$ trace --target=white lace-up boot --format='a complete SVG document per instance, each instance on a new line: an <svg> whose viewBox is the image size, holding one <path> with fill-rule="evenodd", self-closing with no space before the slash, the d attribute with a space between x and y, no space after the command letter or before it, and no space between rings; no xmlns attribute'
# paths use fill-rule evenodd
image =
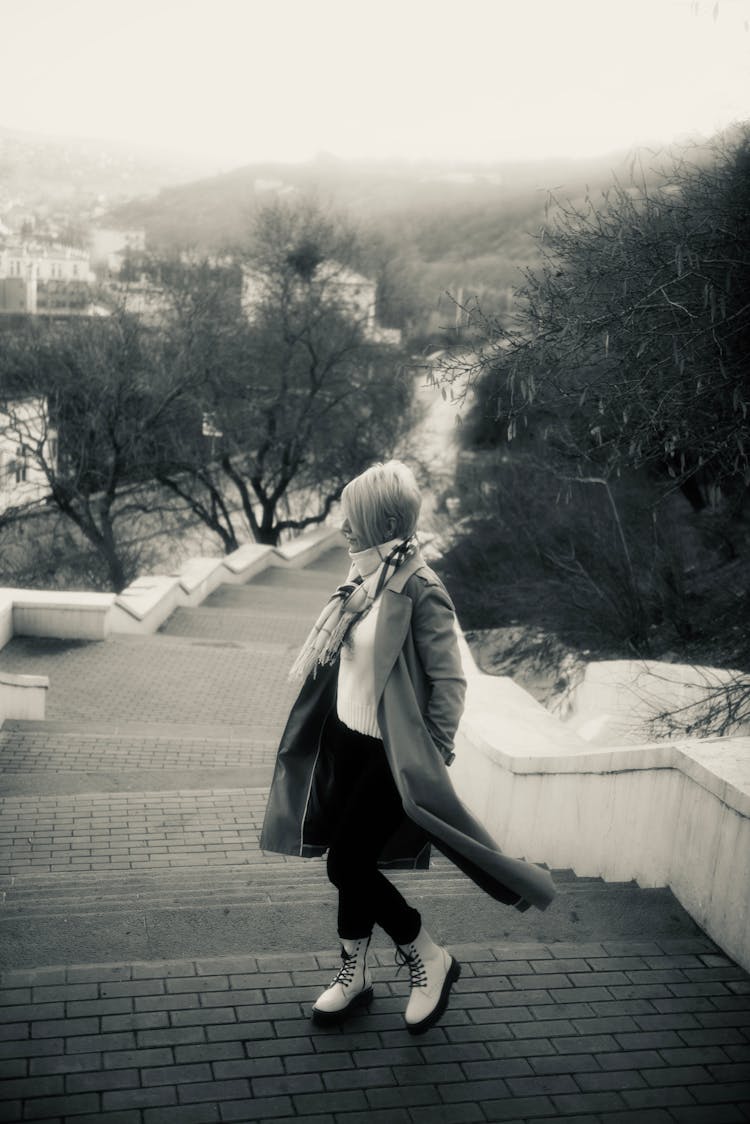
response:
<svg viewBox="0 0 750 1124"><path fill-rule="evenodd" d="M401 966L405 965L409 968L411 989L410 998L404 1015L408 1031L412 1034L421 1034L437 1023L446 1008L452 983L460 977L461 966L446 949L436 945L423 926L412 944L396 947L396 961Z"/></svg>
<svg viewBox="0 0 750 1124"><path fill-rule="evenodd" d="M365 960L371 937L355 940L342 940L341 958L342 965L328 988L318 997L312 1010L312 1017L315 1024L322 1025L338 1021L350 1010L362 1005L369 1005L373 997L372 976Z"/></svg>

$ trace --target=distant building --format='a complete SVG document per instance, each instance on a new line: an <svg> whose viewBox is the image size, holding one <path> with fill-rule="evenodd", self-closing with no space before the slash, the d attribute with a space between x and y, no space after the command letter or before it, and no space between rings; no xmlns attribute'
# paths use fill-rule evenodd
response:
<svg viewBox="0 0 750 1124"><path fill-rule="evenodd" d="M87 315L90 303L90 285L94 279L86 251L54 242L16 241L0 243L0 314Z"/></svg>
<svg viewBox="0 0 750 1124"><path fill-rule="evenodd" d="M376 317L376 282L336 262L326 261L316 267L312 280L319 285L325 302L360 324L367 339L372 341L397 345L402 341L399 329L389 329L378 325ZM267 282L263 274L243 266L242 285L242 306L248 318L252 319L258 306L264 298Z"/></svg>
<svg viewBox="0 0 750 1124"><path fill-rule="evenodd" d="M57 433L50 428L47 400L43 397L28 397L19 399L0 401L0 512L11 508L43 500L49 493L48 481L36 455L32 455L32 451L41 447L44 459L53 469L56 465L57 453Z"/></svg>

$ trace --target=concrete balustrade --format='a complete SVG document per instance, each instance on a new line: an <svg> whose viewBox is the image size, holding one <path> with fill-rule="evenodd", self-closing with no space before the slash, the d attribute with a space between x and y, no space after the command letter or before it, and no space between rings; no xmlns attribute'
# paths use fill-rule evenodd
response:
<svg viewBox="0 0 750 1124"><path fill-rule="evenodd" d="M593 745L635 744L656 737L662 738L671 735L665 715L671 712L677 714L684 729L708 713L722 711L728 693L736 689L745 690L750 686L750 676L736 670L713 668L651 660L611 660L590 662L587 666L580 681L568 696L565 723ZM739 714L728 731L733 735L750 734L750 715Z"/></svg>
<svg viewBox="0 0 750 1124"><path fill-rule="evenodd" d="M109 617L115 598L113 594L82 592L23 590L11 590L13 609L13 635L57 637L62 638L96 640L104 639L109 631Z"/></svg>
<svg viewBox="0 0 750 1124"><path fill-rule="evenodd" d="M279 547L248 543L226 556L190 559L175 574L142 576L118 595L106 593L33 590L9 588L0 589L0 649L15 635L31 635L69 639L104 640L113 633L151 633L156 631L178 606L197 606L222 583L244 583L271 566L302 568L343 540L338 530L321 526Z"/></svg>
<svg viewBox="0 0 750 1124"><path fill-rule="evenodd" d="M743 966L750 969L750 738L687 740L595 749L569 728L559 723L520 688L506 679L482 675L465 651L464 660L468 680L467 707L460 726L451 777L458 793L507 853L556 868L571 868L580 876L595 876L610 880L636 880L641 887L669 886L680 902L715 941Z"/></svg>
<svg viewBox="0 0 750 1124"><path fill-rule="evenodd" d="M0 728L6 719L44 721L46 709L46 696L50 681L47 676L16 675L6 672L0 672Z"/></svg>

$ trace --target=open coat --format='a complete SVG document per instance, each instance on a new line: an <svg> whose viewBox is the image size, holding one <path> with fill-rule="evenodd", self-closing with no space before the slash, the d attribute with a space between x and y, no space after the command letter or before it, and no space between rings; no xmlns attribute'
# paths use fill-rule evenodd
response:
<svg viewBox="0 0 750 1124"><path fill-rule="evenodd" d="M418 552L403 564L383 591L375 635L375 675L378 721L387 757L406 815L402 826L388 842L378 860L383 867L428 868L431 843L494 899L524 911L531 905L544 910L556 894L551 874L539 866L504 855L495 841L455 794L446 765L452 758L453 742L463 707L466 687L457 640L455 610L442 582ZM329 801L335 779L322 734L327 717L335 707L339 661L308 675L290 713L279 747L260 843L262 850L308 857L322 856L329 846Z"/></svg>

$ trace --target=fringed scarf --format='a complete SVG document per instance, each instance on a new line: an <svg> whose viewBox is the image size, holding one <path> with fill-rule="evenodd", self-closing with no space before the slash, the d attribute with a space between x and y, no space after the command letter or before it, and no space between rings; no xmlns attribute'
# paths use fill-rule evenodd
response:
<svg viewBox="0 0 750 1124"><path fill-rule="evenodd" d="M332 665L355 624L367 614L377 598L403 562L416 552L416 539L412 536L404 540L396 540L359 552L350 552L351 566L346 582L339 586L325 605L300 651L289 673L289 678L303 680L312 672L316 674L318 666Z"/></svg>

